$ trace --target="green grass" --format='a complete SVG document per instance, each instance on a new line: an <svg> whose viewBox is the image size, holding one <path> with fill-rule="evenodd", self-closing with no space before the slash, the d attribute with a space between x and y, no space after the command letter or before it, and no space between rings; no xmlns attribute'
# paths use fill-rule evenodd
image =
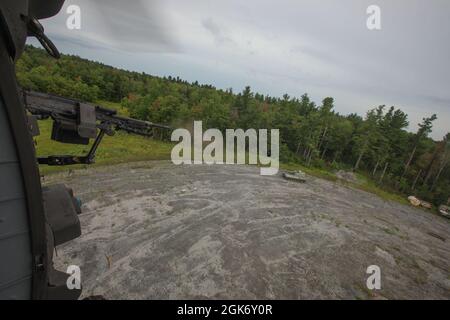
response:
<svg viewBox="0 0 450 320"><path fill-rule="evenodd" d="M343 185L368 192L374 194L387 201L393 201L408 205L409 203L405 197L396 193L384 190L378 186L375 182L371 180L364 175L357 173L356 174L358 181L357 183L353 182L346 181L338 178L335 174L329 171L322 169L310 167L306 167L296 163L285 163L280 165L281 169L293 171L300 170L312 176L320 178L339 183Z"/></svg>
<svg viewBox="0 0 450 320"><path fill-rule="evenodd" d="M280 169L291 171L301 170L302 171L309 175L327 180L335 182L339 180L338 179L335 174L329 171L317 168L311 167L307 167L297 163L281 163L280 165Z"/></svg>
<svg viewBox="0 0 450 320"><path fill-rule="evenodd" d="M375 194L381 198L388 201L395 201L400 203L409 205L409 203L407 199L402 195L387 191L382 189L372 181L370 180L366 180L361 183L362 184L348 183L352 186L367 192Z"/></svg>
<svg viewBox="0 0 450 320"><path fill-rule="evenodd" d="M358 185L353 184L353 186L365 191L372 193L377 195L383 199L391 201L395 201L400 203L409 205L409 201L407 200L406 196L399 194L392 190L387 189L384 185L383 189L374 181L367 174L360 172L356 172L356 176L358 180Z"/></svg>

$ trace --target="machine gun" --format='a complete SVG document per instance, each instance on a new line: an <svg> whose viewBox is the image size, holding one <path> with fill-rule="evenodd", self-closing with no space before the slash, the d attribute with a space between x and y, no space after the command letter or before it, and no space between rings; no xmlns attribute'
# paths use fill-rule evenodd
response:
<svg viewBox="0 0 450 320"><path fill-rule="evenodd" d="M56 166L80 164L90 164L95 162L95 153L101 141L105 134L112 136L116 130L122 130L131 133L149 137L155 136L155 130L170 130L171 128L167 126L146 121L138 120L117 115L117 111L99 106L83 102L54 95L30 91L22 90L23 103L26 109L31 115L29 118L29 127L32 131L33 136L39 134L36 120L53 119L53 123L51 139L63 143L81 144L88 145L91 138L96 138L88 154L84 156L62 155L55 155L37 158L38 164L46 164L52 166Z"/></svg>

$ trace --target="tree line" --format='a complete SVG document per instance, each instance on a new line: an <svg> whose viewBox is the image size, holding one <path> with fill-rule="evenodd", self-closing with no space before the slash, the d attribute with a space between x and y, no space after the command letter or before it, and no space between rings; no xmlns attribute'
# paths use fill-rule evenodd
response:
<svg viewBox="0 0 450 320"><path fill-rule="evenodd" d="M381 105L367 111L363 117L357 114L341 115L334 108L334 98L326 97L317 105L306 93L299 98L286 95L275 97L253 92L249 86L236 93L231 89L218 89L213 86L200 84L196 81L191 83L176 77L157 77L148 74L123 70L70 55L62 55L61 60L53 60L42 50L28 45L16 68L20 85L27 88L93 102L101 100L119 102L128 109L132 117L177 126L187 126L194 120L203 120L203 128L217 128L223 130L227 128L280 129L280 157L282 162L297 162L307 166L331 170L353 170L361 173L385 189L410 195L414 194L437 205L447 203L450 193L450 139L450 133L437 142L430 138L436 115L425 115L416 133L407 131L409 123L407 114L394 106Z"/></svg>

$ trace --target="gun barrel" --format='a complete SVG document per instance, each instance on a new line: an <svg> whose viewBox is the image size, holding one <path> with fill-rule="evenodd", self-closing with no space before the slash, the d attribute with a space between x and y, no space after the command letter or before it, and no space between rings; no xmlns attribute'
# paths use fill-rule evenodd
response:
<svg viewBox="0 0 450 320"><path fill-rule="evenodd" d="M151 136L150 129L157 128L171 130L169 126L117 115L117 111L113 109L109 109L101 106L83 102L73 99L62 97L55 95L26 90L22 90L23 99L26 108L31 114L46 117L51 117L56 121L72 121L70 122L80 121L80 110L81 106L95 110L95 121L99 121L98 127L102 128L105 123L115 126L116 129L143 135Z"/></svg>
<svg viewBox="0 0 450 320"><path fill-rule="evenodd" d="M126 122L137 127L146 128L148 128L152 127L164 129L171 130L172 128L168 126L147 121L130 118L116 115L111 118Z"/></svg>

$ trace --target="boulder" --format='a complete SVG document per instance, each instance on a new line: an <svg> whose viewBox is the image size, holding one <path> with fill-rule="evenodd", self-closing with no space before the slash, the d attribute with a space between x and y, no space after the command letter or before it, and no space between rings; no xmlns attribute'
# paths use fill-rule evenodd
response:
<svg viewBox="0 0 450 320"><path fill-rule="evenodd" d="M432 208L432 204L428 202L424 201L421 201L420 204L421 206L427 209L431 209Z"/></svg>
<svg viewBox="0 0 450 320"><path fill-rule="evenodd" d="M421 205L421 201L417 198L414 196L410 196L409 195L408 200L412 205L417 207Z"/></svg>
<svg viewBox="0 0 450 320"><path fill-rule="evenodd" d="M449 218L450 218L450 209L449 207L445 205L441 205L439 208L439 213L443 216Z"/></svg>

